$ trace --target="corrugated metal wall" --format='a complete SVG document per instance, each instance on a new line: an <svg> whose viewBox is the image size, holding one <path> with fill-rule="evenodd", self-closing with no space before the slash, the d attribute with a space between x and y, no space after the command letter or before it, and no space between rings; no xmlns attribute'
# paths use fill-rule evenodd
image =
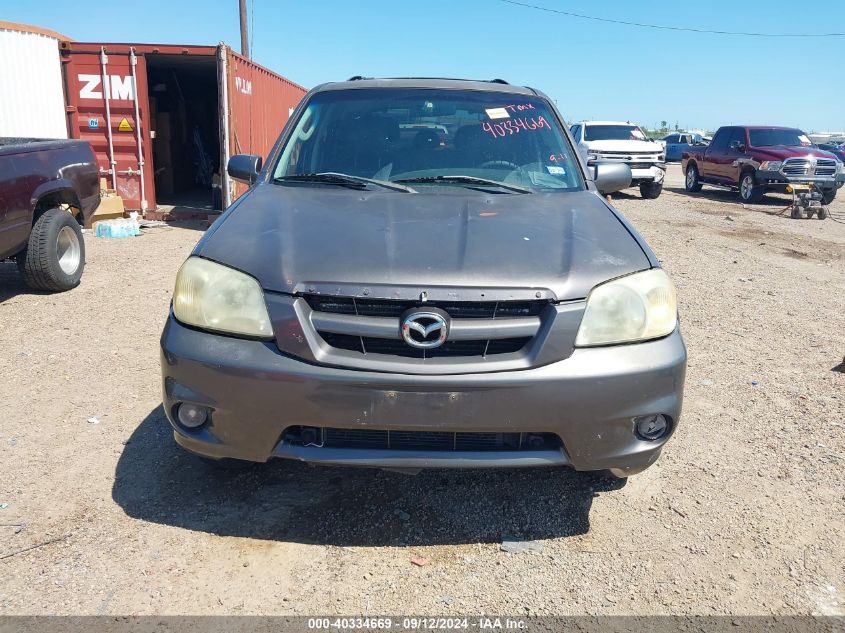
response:
<svg viewBox="0 0 845 633"><path fill-rule="evenodd" d="M47 35L0 27L0 128L0 137L23 137L63 139L68 137L66 123L62 76L57 40Z"/></svg>
<svg viewBox="0 0 845 633"><path fill-rule="evenodd" d="M227 65L228 83L230 154L258 154L265 159L292 112L306 93L306 89L238 54L227 46ZM233 200L248 188L240 183L233 183Z"/></svg>

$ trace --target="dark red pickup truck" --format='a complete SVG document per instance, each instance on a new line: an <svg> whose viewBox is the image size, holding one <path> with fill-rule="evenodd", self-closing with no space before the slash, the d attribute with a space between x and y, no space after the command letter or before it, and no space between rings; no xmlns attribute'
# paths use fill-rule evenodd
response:
<svg viewBox="0 0 845 633"><path fill-rule="evenodd" d="M87 142L72 140L45 140L0 138L0 260L15 258L25 282L34 289L52 291L68 290L79 284L85 262L85 251L81 227L95 210L100 200L98 167L92 148Z"/></svg>
<svg viewBox="0 0 845 633"><path fill-rule="evenodd" d="M835 155L812 146L810 139L800 129L768 126L727 126L719 128L708 147L692 147L683 153L682 161L686 190L692 192L699 191L704 183L738 190L741 200L750 203L758 202L766 191L785 191L788 184L810 184L818 190L825 206L834 200L837 190L845 181L843 165Z"/></svg>

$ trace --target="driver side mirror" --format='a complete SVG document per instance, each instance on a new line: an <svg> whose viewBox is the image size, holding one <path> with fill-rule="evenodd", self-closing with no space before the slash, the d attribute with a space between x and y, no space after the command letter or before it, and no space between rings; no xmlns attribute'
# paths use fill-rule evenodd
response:
<svg viewBox="0 0 845 633"><path fill-rule="evenodd" d="M622 163L599 162L594 165L594 181L597 189L603 195L610 194L627 188L631 186L632 175L630 167L626 164Z"/></svg>
<svg viewBox="0 0 845 633"><path fill-rule="evenodd" d="M740 152L745 152L746 148L746 144L739 140L735 140L730 143L730 147Z"/></svg>
<svg viewBox="0 0 845 633"><path fill-rule="evenodd" d="M261 169L263 161L262 156L254 155L239 154L231 157L228 162L227 169L229 176L236 180L249 184L255 182Z"/></svg>

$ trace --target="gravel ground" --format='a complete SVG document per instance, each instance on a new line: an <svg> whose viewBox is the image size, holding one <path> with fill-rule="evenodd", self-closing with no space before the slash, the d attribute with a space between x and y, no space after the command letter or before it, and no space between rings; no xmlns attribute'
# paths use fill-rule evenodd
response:
<svg viewBox="0 0 845 633"><path fill-rule="evenodd" d="M416 476L370 470L341 470L281 462L238 474L217 474L175 447L161 410L157 344L177 268L202 233L191 226L155 228L134 239L109 241L85 236L89 262L81 287L60 295L33 294L23 287L12 264L0 264L0 540L0 613L7 614L513 614L845 614L845 376L842 369L845 281L845 193L834 203L832 220L795 220L779 214L787 197L769 195L760 206L742 207L733 194L708 189L692 197L683 192L679 167L673 165L663 195L654 202L619 193L614 201L651 244L678 285L683 329L690 355L684 414L679 429L655 467L623 484L587 475L555 470L508 472L425 472ZM518 553L500 551L502 536L539 541L541 551Z"/></svg>

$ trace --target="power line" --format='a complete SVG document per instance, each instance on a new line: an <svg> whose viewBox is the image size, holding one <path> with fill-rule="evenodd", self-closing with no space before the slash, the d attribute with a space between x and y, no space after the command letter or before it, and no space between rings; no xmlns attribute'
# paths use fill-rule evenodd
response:
<svg viewBox="0 0 845 633"><path fill-rule="evenodd" d="M499 0L502 2L523 7L567 16L582 19L615 24L636 27L706 34L712 34L732 36L766 37L771 38L804 38L827 37L843 37L845 33L768 33L725 31L650 24L626 21L587 15L540 6L514 0Z"/></svg>

